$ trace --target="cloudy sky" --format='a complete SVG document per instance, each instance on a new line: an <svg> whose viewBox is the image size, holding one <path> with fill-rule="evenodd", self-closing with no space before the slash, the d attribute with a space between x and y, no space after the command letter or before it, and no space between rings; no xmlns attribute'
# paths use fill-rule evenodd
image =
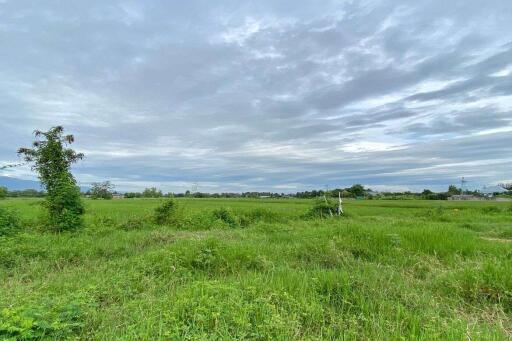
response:
<svg viewBox="0 0 512 341"><path fill-rule="evenodd" d="M512 178L512 0L326 1L310 0L206 1L50 1L0 0L0 165L18 161L14 150L32 141L31 131L61 124L78 139L75 147L86 154L86 159L73 167L80 184L110 179L122 190L137 190L154 184L166 191L183 191L197 186L201 192L263 190L285 192L362 183L376 189L443 189L464 175L474 187ZM0 175L24 179L36 179L27 167L0 171Z"/></svg>

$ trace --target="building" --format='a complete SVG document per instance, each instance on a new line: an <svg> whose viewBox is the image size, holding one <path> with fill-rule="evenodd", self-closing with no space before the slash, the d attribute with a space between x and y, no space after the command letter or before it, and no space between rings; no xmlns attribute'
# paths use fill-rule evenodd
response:
<svg viewBox="0 0 512 341"><path fill-rule="evenodd" d="M497 194L501 194L509 192L507 190L499 186L484 186L479 192L488 197L492 197Z"/></svg>
<svg viewBox="0 0 512 341"><path fill-rule="evenodd" d="M465 201L476 201L483 200L483 198L475 196L476 195L462 194L460 195L453 195L449 197L448 196L448 200Z"/></svg>

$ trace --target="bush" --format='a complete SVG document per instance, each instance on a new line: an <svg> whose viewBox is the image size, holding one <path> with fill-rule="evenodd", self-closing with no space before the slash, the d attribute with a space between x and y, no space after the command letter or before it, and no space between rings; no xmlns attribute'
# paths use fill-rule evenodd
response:
<svg viewBox="0 0 512 341"><path fill-rule="evenodd" d="M16 215L11 211L4 208L0 207L0 236L3 236L11 234L19 228L19 221Z"/></svg>
<svg viewBox="0 0 512 341"><path fill-rule="evenodd" d="M10 308L5 308L0 311L0 340L43 340L70 339L84 325L81 321L82 314L78 305L71 304L61 307L49 307L23 308L14 309Z"/></svg>
<svg viewBox="0 0 512 341"><path fill-rule="evenodd" d="M222 207L218 209L217 209L212 212L215 219L221 220L222 221L228 225L228 226L233 228L240 227L240 220L231 209L227 209L227 208Z"/></svg>
<svg viewBox="0 0 512 341"><path fill-rule="evenodd" d="M137 217L130 217L128 220L124 221L118 225L119 228L126 231L137 230L145 228L147 226L146 219Z"/></svg>
<svg viewBox="0 0 512 341"><path fill-rule="evenodd" d="M51 228L58 231L62 231L75 229L81 227L83 224L82 216L85 210L80 196L80 192L74 181L70 176L63 175L55 189L56 190L49 191L45 201L45 205L49 212L48 222Z"/></svg>
<svg viewBox="0 0 512 341"><path fill-rule="evenodd" d="M155 209L153 217L154 222L159 225L174 225L178 223L181 219L181 212L176 202L172 199L166 201L160 206Z"/></svg>
<svg viewBox="0 0 512 341"><path fill-rule="evenodd" d="M5 199L7 197L8 193L8 191L6 187L0 186L0 199Z"/></svg>
<svg viewBox="0 0 512 341"><path fill-rule="evenodd" d="M306 218L328 218L332 216L336 215L338 204L328 199L321 198L316 201L313 206L306 214Z"/></svg>

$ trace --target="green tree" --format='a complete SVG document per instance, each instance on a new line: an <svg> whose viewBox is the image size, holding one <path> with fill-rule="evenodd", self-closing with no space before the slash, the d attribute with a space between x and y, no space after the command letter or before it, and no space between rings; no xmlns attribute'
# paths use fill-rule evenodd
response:
<svg viewBox="0 0 512 341"><path fill-rule="evenodd" d="M60 126L52 128L46 132L36 130L34 133L36 139L31 148L20 148L17 153L23 156L25 162L32 164L32 169L37 172L40 180L46 191L45 206L48 212L49 224L56 230L66 230L78 228L82 225L82 216L84 212L84 208L80 196L80 191L70 170L71 164L83 159L84 155L80 153L76 153L73 149L67 147L75 141L73 135L64 135L64 129Z"/></svg>
<svg viewBox="0 0 512 341"><path fill-rule="evenodd" d="M448 194L451 195L457 195L461 194L461 190L456 187L457 186L451 185L450 185L448 189Z"/></svg>
<svg viewBox="0 0 512 341"><path fill-rule="evenodd" d="M154 187L150 188L147 188L143 191L142 196L146 198L159 198L163 196L163 195L162 191Z"/></svg>
<svg viewBox="0 0 512 341"><path fill-rule="evenodd" d="M108 200L113 198L113 194L112 192L114 188L114 185L109 181L104 181L106 182L96 183L92 183L92 187L90 191L92 200L93 199L104 199Z"/></svg>
<svg viewBox="0 0 512 341"><path fill-rule="evenodd" d="M0 186L0 199L3 199L7 197L8 191L6 187Z"/></svg>
<svg viewBox="0 0 512 341"><path fill-rule="evenodd" d="M361 197L365 195L366 192L364 187L363 186L359 184L356 184L351 187L350 187L349 191L351 192L353 196L357 197Z"/></svg>

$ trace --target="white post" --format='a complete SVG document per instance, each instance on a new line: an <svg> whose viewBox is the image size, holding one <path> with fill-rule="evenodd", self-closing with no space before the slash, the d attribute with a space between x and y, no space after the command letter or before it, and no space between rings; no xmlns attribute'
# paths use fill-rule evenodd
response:
<svg viewBox="0 0 512 341"><path fill-rule="evenodd" d="M338 192L339 196L338 209L338 215L340 215L344 213L343 211L342 202L341 196L341 192Z"/></svg>

